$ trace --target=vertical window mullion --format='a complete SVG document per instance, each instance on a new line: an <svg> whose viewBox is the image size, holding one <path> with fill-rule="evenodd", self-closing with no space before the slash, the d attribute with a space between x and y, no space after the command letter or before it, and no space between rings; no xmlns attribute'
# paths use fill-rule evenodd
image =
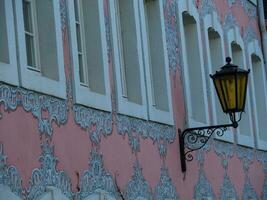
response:
<svg viewBox="0 0 267 200"><path fill-rule="evenodd" d="M115 12L116 16L116 23L117 27L116 27L118 31L118 42L119 48L120 66L121 79L122 89L122 96L126 98L127 98L127 94L126 71L125 66L126 68L124 61L123 49L122 38L123 33L121 27L121 22L120 17L121 19L120 9L121 9L119 4L119 0L116 0Z"/></svg>
<svg viewBox="0 0 267 200"><path fill-rule="evenodd" d="M84 37L85 37L83 25L83 17L81 5L81 0L74 0L75 12L76 29L77 41L78 58L79 64L79 69L80 81L81 85L88 87L91 87L89 86L88 75L87 64L86 53L84 43L85 45Z"/></svg>

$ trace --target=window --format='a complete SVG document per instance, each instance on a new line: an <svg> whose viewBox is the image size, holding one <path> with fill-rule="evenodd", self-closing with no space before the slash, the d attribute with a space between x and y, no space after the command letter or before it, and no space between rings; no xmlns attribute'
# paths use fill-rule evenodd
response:
<svg viewBox="0 0 267 200"><path fill-rule="evenodd" d="M18 85L18 77L17 64L16 51L15 34L14 25L13 6L12 1L8 0L1 0L0 3L0 81L2 81L6 82L10 84Z"/></svg>
<svg viewBox="0 0 267 200"><path fill-rule="evenodd" d="M108 193L102 190L100 190L98 189L95 193L86 198L85 200L115 200L115 198L110 196Z"/></svg>
<svg viewBox="0 0 267 200"><path fill-rule="evenodd" d="M254 147L253 129L252 120L251 116L252 116L251 110L250 99L250 90L249 85L247 91L247 96L246 100L245 109L244 113L242 115L242 119L239 123L239 126L237 130L237 143L245 146ZM228 49L229 55L232 59L232 63L239 66L241 68L247 69L244 52L244 44L241 36L239 31L237 27L230 29L227 34L228 45Z"/></svg>
<svg viewBox="0 0 267 200"><path fill-rule="evenodd" d="M118 111L123 114L168 124L173 124L173 119L171 99L171 93L169 75L169 67L167 53L165 31L163 4L163 0L143 0L139 1L125 0L111 0L110 4L112 24L112 30L114 53L118 102Z"/></svg>
<svg viewBox="0 0 267 200"><path fill-rule="evenodd" d="M187 102L188 122L188 126L192 127L206 125L208 121L207 98L206 86L204 70L203 54L202 49L200 27L198 12L193 2L194 1L178 1L179 17L179 24L181 35L183 58L184 69L185 95L185 101Z"/></svg>
<svg viewBox="0 0 267 200"><path fill-rule="evenodd" d="M267 136L266 132L267 124L266 125L267 112L266 83L266 77L262 54L259 45L257 41L252 41L254 42L249 43L248 48L249 63L251 71L251 79L253 103L253 110L255 114L254 116L255 120L254 120L256 127L257 146L258 148L263 150L267 150Z"/></svg>
<svg viewBox="0 0 267 200"><path fill-rule="evenodd" d="M142 11L141 16L143 28L143 33L144 49L143 47L145 62L147 90L148 94L149 115L149 119L160 122L169 124L173 124L173 119L171 99L171 93L169 77L169 66L168 62L165 35L164 17L163 6L162 0L146 1L140 5Z"/></svg>
<svg viewBox="0 0 267 200"><path fill-rule="evenodd" d="M65 76L64 69L63 48L62 44L61 21L59 4L59 0L44 1L40 0L21 0L19 1L15 1L17 19L16 24L18 32L18 45L21 68L21 76L22 86L40 92L56 96L65 99L66 95Z"/></svg>
<svg viewBox="0 0 267 200"><path fill-rule="evenodd" d="M206 45L207 57L207 64L209 74L213 74L221 68L225 63L225 58L223 36L224 36L223 32L218 16L214 13L208 14L204 17L204 32ZM217 96L212 79L209 79L210 95L212 114L212 124L225 124L230 123L229 116L222 112L221 105ZM234 139L232 131L228 129L225 134L221 137L214 136L218 139L224 140L233 143Z"/></svg>
<svg viewBox="0 0 267 200"><path fill-rule="evenodd" d="M73 51L72 53L73 59L73 67L75 83L75 91L76 103L77 103L109 111L111 110L111 99L110 92L109 71L107 47L105 23L104 18L104 11L103 0L68 0L69 6L71 37L71 43Z"/></svg>
<svg viewBox="0 0 267 200"><path fill-rule="evenodd" d="M146 93L144 74L142 49L142 45L140 25L139 17L140 15L139 3L143 1L123 0L111 0L110 3L111 18L112 24L112 32L114 52L114 60L115 70L118 101L118 111L119 113L141 118L147 119L146 98Z"/></svg>

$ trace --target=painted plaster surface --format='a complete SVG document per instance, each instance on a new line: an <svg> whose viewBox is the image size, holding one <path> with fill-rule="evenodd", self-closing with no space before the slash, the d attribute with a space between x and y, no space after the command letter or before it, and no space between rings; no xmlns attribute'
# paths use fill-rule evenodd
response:
<svg viewBox="0 0 267 200"><path fill-rule="evenodd" d="M194 154L195 160L187 165L187 171L185 175L181 173L177 129L185 127L186 112L184 99L183 70L177 13L177 2L183 0L164 0L166 31L168 50L168 56L170 63L169 69L172 91L173 110L175 122L175 126L169 126L125 116L117 113L112 54L111 46L108 51L110 72L112 107L112 112L106 112L73 104L72 69L69 52L68 17L65 0L61 0L62 30L62 37L64 45L64 55L67 90L67 99L63 100L5 84L0 82L0 141L2 145L0 149L0 184L10 187L12 192L25 199L35 199L44 192L46 187L51 186L57 188L69 199L83 199L100 190L106 191L114 198L136 199L138 197L149 199L221 199L235 198L240 199L267 199L267 153L215 140L211 141L202 151ZM243 37L249 26L256 34L256 38L260 39L257 23L257 19L250 7L246 7L245 0L211 0L222 25L225 24L225 16L230 12L235 19ZM111 45L109 18L108 0L105 0L105 16L107 31L108 44ZM17 182L10 181L9 169L13 169ZM195 4L199 10L203 4L204 0L198 0Z"/></svg>

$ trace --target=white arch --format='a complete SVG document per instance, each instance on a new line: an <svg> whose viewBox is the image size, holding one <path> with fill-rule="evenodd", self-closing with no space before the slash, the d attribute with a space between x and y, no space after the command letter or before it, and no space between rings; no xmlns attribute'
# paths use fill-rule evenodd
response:
<svg viewBox="0 0 267 200"><path fill-rule="evenodd" d="M252 96L253 108L255 115L254 114L255 122L257 146L258 148L263 150L267 150L267 140L262 140L261 137L262 132L265 131L264 126L266 126L264 122L260 121L261 120L266 120L267 116L267 105L266 103L267 99L266 88L267 90L266 83L266 74L264 65L262 52L259 44L257 40L254 40L248 44L247 53L248 51L248 57L247 55L249 67L251 70L251 76ZM260 61L259 66L253 66L253 64L252 55L256 56L259 60ZM258 69L262 72L261 73L256 75L254 69L256 67L261 67ZM258 79L259 79L263 80L260 86L259 88L259 86L255 84L257 80ZM262 96L258 97L256 93L256 89L261 89L260 93ZM261 110L266 118L262 119L262 116L260 116L259 109ZM262 103L263 101L263 104L259 105L257 100L261 99L262 98L263 98ZM261 106L260 108L257 106Z"/></svg>
<svg viewBox="0 0 267 200"><path fill-rule="evenodd" d="M107 192L103 190L98 189L94 194L92 194L83 200L117 200L113 197Z"/></svg>
<svg viewBox="0 0 267 200"><path fill-rule="evenodd" d="M69 200L60 190L54 187L53 187L50 186L46 188L46 192L40 197L39 198L38 200Z"/></svg>
<svg viewBox="0 0 267 200"><path fill-rule="evenodd" d="M187 106L187 110L188 126L192 127L195 126L202 126L207 124L209 120L207 100L207 96L205 76L204 67L203 52L200 27L200 23L199 14L195 5L195 2L192 0L182 0L178 1L178 10L179 18L178 16L181 38L181 46L183 54L182 55L183 60L184 68L183 67L184 72L185 98L185 99ZM189 74L189 67L186 48L185 31L183 23L183 13L185 13L189 15L194 18L197 31L197 37L199 56L199 65L201 72L201 74L196 74L201 76L201 82L203 91L202 98L203 96L203 101L204 107L200 108L205 117L204 118L206 119L203 119L204 123L197 120L193 113L192 92L190 88L190 78L192 81L193 77L193 74Z"/></svg>
<svg viewBox="0 0 267 200"><path fill-rule="evenodd" d="M5 185L0 184L0 200L22 200L21 198L12 192L8 186L3 186Z"/></svg>
<svg viewBox="0 0 267 200"><path fill-rule="evenodd" d="M244 42L240 33L239 27L235 26L235 27L230 29L227 33L227 43L228 57L229 55L233 59L233 63L238 65L244 69L248 68L246 60L245 51L245 47ZM252 111L251 107L250 98L247 98L246 103L246 112L243 114L242 119L237 130L237 143L243 145L253 147L254 145L253 131L252 116ZM240 61L235 61L234 55L232 51L232 45L238 45L241 49L242 53L242 57ZM249 88L248 87L247 93L247 97L249 97L251 92Z"/></svg>
<svg viewBox="0 0 267 200"><path fill-rule="evenodd" d="M215 11L211 12L213 13L208 14L203 18L204 32L206 49L209 75L210 74L214 74L215 70L219 70L219 67L224 65L225 61L225 51L224 38L223 29L219 19L219 17ZM229 123L229 118L222 111L222 109L216 93L216 90L214 88L212 79L210 79L209 82L210 86L211 98L212 113L213 121L214 124L222 124ZM220 48L217 52L221 54L218 56L220 60L216 60L216 65L218 66L214 66L212 55L215 52L212 52L210 44L209 35L209 30L210 28L219 35L218 40L219 38ZM234 140L233 134L231 130L229 128L222 137L216 137L217 139L221 139L229 142L233 142Z"/></svg>

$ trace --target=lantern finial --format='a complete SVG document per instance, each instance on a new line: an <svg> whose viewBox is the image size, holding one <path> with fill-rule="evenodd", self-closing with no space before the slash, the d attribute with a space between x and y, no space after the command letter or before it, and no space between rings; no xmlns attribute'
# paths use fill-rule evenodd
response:
<svg viewBox="0 0 267 200"><path fill-rule="evenodd" d="M230 57L226 57L226 60L227 64L230 64L232 60Z"/></svg>

